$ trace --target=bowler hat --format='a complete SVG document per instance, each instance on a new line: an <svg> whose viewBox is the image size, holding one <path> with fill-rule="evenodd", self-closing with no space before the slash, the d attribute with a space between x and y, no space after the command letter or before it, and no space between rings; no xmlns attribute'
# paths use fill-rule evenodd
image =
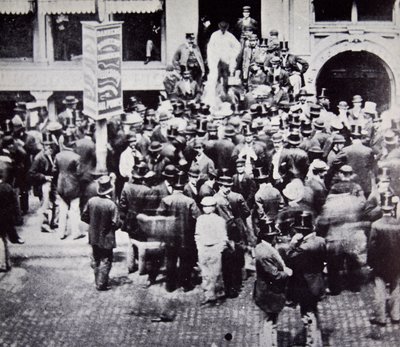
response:
<svg viewBox="0 0 400 347"><path fill-rule="evenodd" d="M113 191L114 187L112 183L111 179L109 175L104 175L97 180L98 186L97 190L97 194L102 196L110 193Z"/></svg>
<svg viewBox="0 0 400 347"><path fill-rule="evenodd" d="M236 132L233 126L229 125L227 125L224 130L224 137L228 138L229 137L234 137L236 134Z"/></svg>
<svg viewBox="0 0 400 347"><path fill-rule="evenodd" d="M318 119L314 119L313 121L313 125L315 129L321 130L325 128L325 125L323 120Z"/></svg>
<svg viewBox="0 0 400 347"><path fill-rule="evenodd" d="M348 109L349 107L346 101L341 101L339 102L337 107L340 109Z"/></svg>
<svg viewBox="0 0 400 347"><path fill-rule="evenodd" d="M227 186L229 187L233 185L233 178L229 176L226 175L228 174L226 174L219 177L218 176L217 183L220 185Z"/></svg>
<svg viewBox="0 0 400 347"><path fill-rule="evenodd" d="M164 111L161 111L159 115L159 120L160 122L167 121L168 121L169 117L168 113Z"/></svg>
<svg viewBox="0 0 400 347"><path fill-rule="evenodd" d="M301 141L300 133L298 131L294 131L290 133L289 134L286 141L290 144L294 146L296 146L300 145Z"/></svg>
<svg viewBox="0 0 400 347"><path fill-rule="evenodd" d="M149 171L149 167L148 166L145 162L142 161L137 164L137 165L133 167L132 173L132 177L139 180L144 178L148 171Z"/></svg>
<svg viewBox="0 0 400 347"><path fill-rule="evenodd" d="M188 172L188 175L192 177L197 177L195 178L199 177L200 173L200 171L198 167L197 166L193 166L192 168L191 166Z"/></svg>
<svg viewBox="0 0 400 347"><path fill-rule="evenodd" d="M395 133L390 129L389 129L385 132L384 137L384 143L388 145L396 145L398 142L398 140Z"/></svg>
<svg viewBox="0 0 400 347"><path fill-rule="evenodd" d="M361 96L359 95L354 95L352 99L352 103L354 104L355 103L361 103L363 100Z"/></svg>
<svg viewBox="0 0 400 347"><path fill-rule="evenodd" d="M171 164L165 167L162 173L163 176L167 178L175 178L177 173L177 170L175 166Z"/></svg>
<svg viewBox="0 0 400 347"><path fill-rule="evenodd" d="M272 142L277 143L279 143L283 141L283 135L280 133L276 133L272 135Z"/></svg>
<svg viewBox="0 0 400 347"><path fill-rule="evenodd" d="M313 160L318 159L322 159L323 155L323 151L320 147L320 146L316 144L312 146L311 145L311 149L310 147L307 152L309 159L310 162L313 162Z"/></svg>
<svg viewBox="0 0 400 347"><path fill-rule="evenodd" d="M70 105L77 104L79 101L76 97L71 95L72 96L66 96L62 102L65 105Z"/></svg>

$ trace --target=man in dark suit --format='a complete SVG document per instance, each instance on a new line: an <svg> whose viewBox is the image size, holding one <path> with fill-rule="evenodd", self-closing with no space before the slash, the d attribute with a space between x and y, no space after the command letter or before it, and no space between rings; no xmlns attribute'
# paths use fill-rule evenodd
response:
<svg viewBox="0 0 400 347"><path fill-rule="evenodd" d="M233 182L232 191L241 194L244 198L246 202L249 209L252 209L254 202L254 196L257 189L256 183L254 181L249 175L244 172L245 162L244 158L240 158L236 160L236 172L233 176Z"/></svg>
<svg viewBox="0 0 400 347"><path fill-rule="evenodd" d="M343 148L342 153L346 156L347 160L347 164L351 166L354 172L360 179L360 184L364 192L366 197L368 197L371 191L371 178L372 170L374 163L374 157L372 149L364 145L361 140L361 132L362 130L360 126L353 126L352 133L351 132L352 140L352 144L349 146Z"/></svg>
<svg viewBox="0 0 400 347"><path fill-rule="evenodd" d="M327 196L328 191L325 185L324 179L327 173L328 169L328 165L320 159L316 159L310 166L311 172L307 177L305 182L305 186L311 188L313 196L313 210L315 213L315 215L319 215L321 212Z"/></svg>
<svg viewBox="0 0 400 347"><path fill-rule="evenodd" d="M277 326L278 315L285 306L286 298L286 284L287 280L292 274L292 270L286 266L284 261L275 246L276 242L276 236L280 233L276 230L273 222L269 219L263 226L258 236L258 243L255 249L255 253L256 271L257 277L254 288L254 300L257 306L265 313L261 324L261 328L259 346L266 346L270 347L278 345L277 336Z"/></svg>
<svg viewBox="0 0 400 347"><path fill-rule="evenodd" d="M151 141L156 141L162 143L167 143L168 141L167 133L168 129L169 126L168 121L170 117L169 114L163 111L164 112L160 112L159 119L159 125L155 127L153 132L150 138Z"/></svg>
<svg viewBox="0 0 400 347"><path fill-rule="evenodd" d="M55 156L55 168L57 180L57 192L60 198L59 201L59 229L60 237L63 241L67 236L67 219L68 215L71 222L71 232L75 240L85 236L80 233L79 226L79 217L80 213L79 209L80 185L79 181L80 177L80 170L79 166L80 162L80 156L74 152L75 140L71 137L65 137L64 149Z"/></svg>
<svg viewBox="0 0 400 347"><path fill-rule="evenodd" d="M208 177L208 171L211 170L215 169L215 167L214 163L204 152L204 144L203 140L199 139L195 139L194 143L193 144L193 149L197 152L196 156L192 162L191 167L192 168L197 168L200 172L200 179L203 183Z"/></svg>
<svg viewBox="0 0 400 347"><path fill-rule="evenodd" d="M287 264L293 271L293 275L290 280L289 285L289 296L294 302L299 304L303 322L307 331L306 345L311 346L317 346L322 343L317 320L318 314L317 309L317 305L325 290L323 276L324 262L326 258L326 248L325 241L322 237L316 236L312 222L312 214L307 212L303 212L296 217L294 227L297 232L292 239L287 254Z"/></svg>
<svg viewBox="0 0 400 347"><path fill-rule="evenodd" d="M186 292L194 288L191 282L191 274L196 261L196 249L194 237L196 219L201 213L195 201L183 194L183 190L185 183L185 172L178 172L176 181L173 184L174 191L171 195L167 196L162 199L157 213L161 215L171 216L175 216L175 223L174 234L170 240L166 242L166 256L167 260L166 283L166 287L167 291L172 292L178 287L182 286ZM179 258L179 271L177 268L177 262Z"/></svg>
<svg viewBox="0 0 400 347"><path fill-rule="evenodd" d="M239 18L236 24L236 35L238 39L241 39L242 43L245 41L245 37L244 37L246 32L251 32L255 34L257 34L258 28L258 22L254 19L250 17L251 6L243 6L243 13L242 11L243 17Z"/></svg>
<svg viewBox="0 0 400 347"><path fill-rule="evenodd" d="M374 310L375 317L371 319L371 323L382 326L386 325L386 313L387 299L386 288L388 283L390 292L389 299L389 311L392 323L396 324L400 323L400 299L399 292L400 264L398 260L398 251L400 247L400 228L398 220L396 220L394 213L397 204L393 200L393 195L389 192L382 195L382 206L383 216L372 224L368 247L367 262L373 270L375 288L374 286L375 304Z"/></svg>
<svg viewBox="0 0 400 347"><path fill-rule="evenodd" d="M200 99L202 94L201 88L197 81L191 79L191 75L189 70L185 70L182 75L183 79L179 81L176 86L176 94L177 98L187 102L192 101L196 102L201 100Z"/></svg>
<svg viewBox="0 0 400 347"><path fill-rule="evenodd" d="M92 247L92 260L91 265L94 270L96 290L108 290L108 283L109 273L111 269L113 257L113 248L116 248L115 232L120 226L118 208L111 198L112 193L114 189L109 176L102 176L98 182L98 196L91 198L83 211L81 220L89 225L89 242Z"/></svg>

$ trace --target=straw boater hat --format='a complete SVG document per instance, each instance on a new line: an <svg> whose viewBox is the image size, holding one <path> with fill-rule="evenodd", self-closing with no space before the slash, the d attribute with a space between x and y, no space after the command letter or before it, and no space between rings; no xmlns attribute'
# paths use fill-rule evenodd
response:
<svg viewBox="0 0 400 347"><path fill-rule="evenodd" d="M78 103L80 101L74 96L66 96L62 102L65 105L73 105Z"/></svg>

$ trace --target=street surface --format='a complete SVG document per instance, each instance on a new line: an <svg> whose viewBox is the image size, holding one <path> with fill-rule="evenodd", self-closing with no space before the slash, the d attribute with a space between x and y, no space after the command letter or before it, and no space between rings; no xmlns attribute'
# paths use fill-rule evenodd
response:
<svg viewBox="0 0 400 347"><path fill-rule="evenodd" d="M90 347L115 346L257 346L260 314L252 299L254 276L247 280L239 297L231 299L216 307L201 307L201 290L197 286L192 292L184 293L182 289L167 294L161 282L145 290L146 276L140 276L136 273L128 275L125 260L125 251L128 243L127 234L117 231L118 247L115 251L113 267L111 271L111 290L103 292L96 291L89 256L91 250L86 238L78 240L60 240L58 234L40 233L40 217L34 212L25 217L26 223L19 231L25 241L25 245L10 245L12 269L9 273L0 273L0 346L26 347L33 346L65 347L80 346ZM384 328L372 327L369 321L373 298L371 285L365 285L359 295L346 291L338 296L325 298L319 305L324 346L391 347L400 347L400 327L389 324ZM279 346L300 346L303 340L299 310L286 307L280 316L278 327ZM151 319L164 312L175 318L172 322L152 323ZM31 197L31 211L37 208L37 201Z"/></svg>

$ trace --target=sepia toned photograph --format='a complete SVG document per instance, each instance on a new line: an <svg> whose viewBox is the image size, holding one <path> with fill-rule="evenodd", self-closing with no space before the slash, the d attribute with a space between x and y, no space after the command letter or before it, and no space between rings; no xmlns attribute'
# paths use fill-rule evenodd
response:
<svg viewBox="0 0 400 347"><path fill-rule="evenodd" d="M0 347L399 347L400 339L400 0L0 0Z"/></svg>

